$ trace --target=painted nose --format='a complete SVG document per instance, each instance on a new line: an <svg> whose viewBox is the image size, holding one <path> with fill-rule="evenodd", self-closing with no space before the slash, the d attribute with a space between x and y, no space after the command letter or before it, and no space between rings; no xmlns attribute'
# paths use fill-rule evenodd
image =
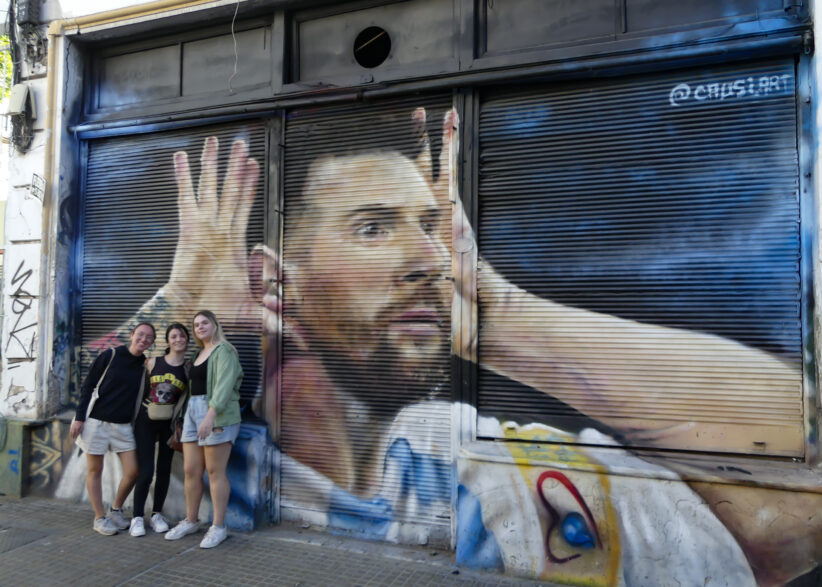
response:
<svg viewBox="0 0 822 587"><path fill-rule="evenodd" d="M407 262L402 273L402 282L407 283L414 283L433 280L443 272L443 262L444 256L441 251L442 247L434 237L420 229L415 229L412 236L407 239L408 255Z"/></svg>

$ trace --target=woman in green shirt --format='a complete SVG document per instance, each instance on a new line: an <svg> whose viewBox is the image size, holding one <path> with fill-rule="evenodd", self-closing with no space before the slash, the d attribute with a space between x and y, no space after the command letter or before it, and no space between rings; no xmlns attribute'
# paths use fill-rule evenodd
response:
<svg viewBox="0 0 822 587"><path fill-rule="evenodd" d="M201 348L189 372L189 390L181 440L183 447L187 516L165 535L166 540L176 540L199 530L198 514L203 491L203 472L207 470L213 510L212 525L200 544L200 548L212 548L220 544L227 536L224 519L230 493L230 486L226 470L232 446L238 435L241 420L239 402L239 390L243 375L237 351L226 339L215 314L208 310L203 310L194 315L193 327L194 339Z"/></svg>

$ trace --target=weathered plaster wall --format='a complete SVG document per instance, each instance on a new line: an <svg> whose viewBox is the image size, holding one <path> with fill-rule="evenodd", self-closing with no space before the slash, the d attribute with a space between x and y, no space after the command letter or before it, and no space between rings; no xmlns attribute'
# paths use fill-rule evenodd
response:
<svg viewBox="0 0 822 587"><path fill-rule="evenodd" d="M41 275L42 209L44 193L44 168L46 141L45 125L46 115L46 77L29 69L19 82L26 84L35 98L35 118L33 122L33 138L29 149L24 153L11 148L9 168L9 190L5 221L6 237L3 288L2 366L3 376L0 385L0 416L33 419L41 417L43 410L43 396L38 390L38 365L41 325L39 320Z"/></svg>
<svg viewBox="0 0 822 587"><path fill-rule="evenodd" d="M68 319L71 287L70 280L69 251L74 227L71 204L77 188L75 183L77 142L68 131L82 96L82 61L78 53L60 36L49 37L54 69L48 76L45 60L39 62L26 58L22 47L18 82L27 85L34 102L33 139L25 152L10 148L8 199L5 218L6 259L2 284L3 309L0 392L0 416L27 419L45 418L53 415L66 398L70 379L66 375ZM98 4L46 2L42 8L40 33L46 38L47 21L101 11ZM48 169L48 148L58 164ZM53 104L63 104L57 112L50 111ZM117 6L107 4L106 11ZM54 357L60 357L56 364L52 365Z"/></svg>

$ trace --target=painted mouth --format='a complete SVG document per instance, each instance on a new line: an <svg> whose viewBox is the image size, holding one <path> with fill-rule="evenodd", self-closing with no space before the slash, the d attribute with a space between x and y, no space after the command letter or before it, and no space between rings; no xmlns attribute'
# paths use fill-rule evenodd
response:
<svg viewBox="0 0 822 587"><path fill-rule="evenodd" d="M428 309L415 309L404 312L392 320L392 322L401 323L430 323L439 325L441 322L439 315L436 311Z"/></svg>
<svg viewBox="0 0 822 587"><path fill-rule="evenodd" d="M391 326L395 329L406 334L425 336L439 333L442 326L442 322L438 312L430 309L412 309L403 313L391 320Z"/></svg>

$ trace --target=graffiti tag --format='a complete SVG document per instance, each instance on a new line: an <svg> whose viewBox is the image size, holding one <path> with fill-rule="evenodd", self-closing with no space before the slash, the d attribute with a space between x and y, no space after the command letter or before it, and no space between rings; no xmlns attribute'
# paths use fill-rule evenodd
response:
<svg viewBox="0 0 822 587"><path fill-rule="evenodd" d="M62 470L61 459L62 451L60 435L56 431L61 424L53 420L49 426L33 428L31 439L29 475L29 489L45 489L54 485L59 479Z"/></svg>
<svg viewBox="0 0 822 587"><path fill-rule="evenodd" d="M19 474L18 463L18 459L14 457L9 464L9 468L15 475ZM11 448L8 452L9 455L13 455L15 456L19 455L19 451Z"/></svg>
<svg viewBox="0 0 822 587"><path fill-rule="evenodd" d="M15 413L19 413L21 410L34 408L34 406L29 400L27 390L23 385L15 385L13 378L10 378L6 398L8 405ZM10 361L15 360L19 362L13 364L9 364L7 370L11 370L20 366L24 362L32 363L23 359L10 359ZM22 396L19 400L15 398Z"/></svg>
<svg viewBox="0 0 822 587"><path fill-rule="evenodd" d="M5 350L8 354L9 346L14 340L24 353L26 358L30 359L34 358L34 345L35 341L33 336L28 346L21 337L21 333L36 326L36 320L27 323L27 316L34 303L34 296L24 288L26 283L33 273L32 269L25 270L25 261L21 261L11 281L11 286L18 286L11 294L12 299L11 310L14 317L14 321L6 342Z"/></svg>
<svg viewBox="0 0 822 587"><path fill-rule="evenodd" d="M712 102L739 99L745 97L757 98L766 97L770 95L789 92L791 88L790 84L791 76L787 74L779 75L740 78L732 81L706 83L694 85L686 83L680 83L673 87L668 95L671 106L678 106L687 101L704 102Z"/></svg>

